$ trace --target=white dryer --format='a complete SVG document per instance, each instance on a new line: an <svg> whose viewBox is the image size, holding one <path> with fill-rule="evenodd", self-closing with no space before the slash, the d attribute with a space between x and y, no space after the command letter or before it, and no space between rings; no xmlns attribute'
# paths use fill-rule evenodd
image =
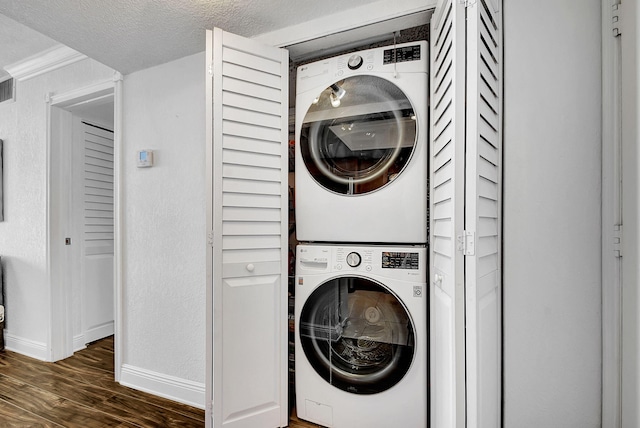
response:
<svg viewBox="0 0 640 428"><path fill-rule="evenodd" d="M428 411L428 348L427 344L428 312L426 277L426 248L418 246L352 246L307 244L297 246L295 302L296 333L295 346L296 407L298 417L327 427L426 427Z"/></svg>
<svg viewBox="0 0 640 428"><path fill-rule="evenodd" d="M367 50L326 59L299 67L297 73L295 175L296 230L298 241L423 244L427 242L428 143L428 45L422 41Z"/></svg>

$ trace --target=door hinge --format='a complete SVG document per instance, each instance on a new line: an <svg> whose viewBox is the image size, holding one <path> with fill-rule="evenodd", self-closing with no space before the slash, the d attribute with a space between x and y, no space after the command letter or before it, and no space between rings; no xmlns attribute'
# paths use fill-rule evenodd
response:
<svg viewBox="0 0 640 428"><path fill-rule="evenodd" d="M209 76L213 76L213 62L210 62L208 66L208 72Z"/></svg>
<svg viewBox="0 0 640 428"><path fill-rule="evenodd" d="M612 7L612 27L613 37L619 37L622 33L621 19L622 17L622 4L613 4Z"/></svg>
<svg viewBox="0 0 640 428"><path fill-rule="evenodd" d="M468 8L475 5L477 1L478 0L460 0L460 4L463 4L465 8Z"/></svg>
<svg viewBox="0 0 640 428"><path fill-rule="evenodd" d="M623 228L622 225L614 225L613 239L613 243L614 257L618 258L622 257L622 232Z"/></svg>
<svg viewBox="0 0 640 428"><path fill-rule="evenodd" d="M210 230L212 231L208 231L207 236L207 244L211 247L215 246L214 245L214 231Z"/></svg>
<svg viewBox="0 0 640 428"><path fill-rule="evenodd" d="M458 243L458 250L463 252L463 255L467 256L471 256L475 255L475 233L473 232L463 231L463 234L457 237Z"/></svg>

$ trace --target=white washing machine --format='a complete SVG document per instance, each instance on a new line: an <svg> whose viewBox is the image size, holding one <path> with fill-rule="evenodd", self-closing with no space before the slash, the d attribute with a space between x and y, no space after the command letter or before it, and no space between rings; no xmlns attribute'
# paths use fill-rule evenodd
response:
<svg viewBox="0 0 640 428"><path fill-rule="evenodd" d="M361 243L398 243L423 244L427 242L428 142L428 45L422 41L367 50L326 59L299 67L297 72L295 181L296 191L296 228L298 241Z"/></svg>
<svg viewBox="0 0 640 428"><path fill-rule="evenodd" d="M428 411L428 310L426 278L427 254L425 246L352 246L307 244L297 246L295 302L296 333L295 350L296 409L299 418L328 427L344 428L363 427L426 427Z"/></svg>

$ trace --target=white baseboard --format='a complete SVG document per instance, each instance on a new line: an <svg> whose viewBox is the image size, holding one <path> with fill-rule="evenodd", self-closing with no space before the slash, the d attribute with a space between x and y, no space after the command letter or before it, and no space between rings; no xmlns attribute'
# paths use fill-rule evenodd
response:
<svg viewBox="0 0 640 428"><path fill-rule="evenodd" d="M17 336L16 336L5 330L4 332L5 344L5 349L11 351L25 355L43 361L51 361L46 343L35 341Z"/></svg>
<svg viewBox="0 0 640 428"><path fill-rule="evenodd" d="M86 349L86 345L106 337L114 334L114 321L110 321L104 324L88 329L83 335L82 333L73 337L73 351L74 353L83 349Z"/></svg>
<svg viewBox="0 0 640 428"><path fill-rule="evenodd" d="M85 337L82 333L73 337L73 351L74 353L83 349L86 349L86 345L87 341L86 342Z"/></svg>
<svg viewBox="0 0 640 428"><path fill-rule="evenodd" d="M114 322L113 320L106 323L96 326L90 328L85 331L84 336L85 344L90 343L114 334Z"/></svg>
<svg viewBox="0 0 640 428"><path fill-rule="evenodd" d="M191 381L123 364L121 370L120 383L125 386L156 395L201 409L205 409L205 384Z"/></svg>

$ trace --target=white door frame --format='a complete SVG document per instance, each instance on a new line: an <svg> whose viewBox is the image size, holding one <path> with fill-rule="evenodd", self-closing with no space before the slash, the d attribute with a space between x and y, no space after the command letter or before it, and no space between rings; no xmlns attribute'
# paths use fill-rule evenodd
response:
<svg viewBox="0 0 640 428"><path fill-rule="evenodd" d="M70 213L70 193L64 190L68 183L67 171L70 167L70 124L72 115L69 109L94 102L98 102L107 97L112 97L114 101L114 237L115 241L114 252L115 378L119 381L122 356L122 305L122 281L121 194L122 100L122 74L115 72L113 78L60 94L49 94L46 99L47 139L46 205L47 237L46 255L47 259L48 297L50 304L47 360L56 361L73 355L73 327L70 316L71 310L71 255L64 243L64 238L68 236Z"/></svg>
<svg viewBox="0 0 640 428"><path fill-rule="evenodd" d="M614 242L617 233L621 239L622 235L621 226L616 229L616 225L622 225L622 177L621 164L622 160L621 89L621 37L614 36L612 24L612 7L619 0L603 0L602 6L602 232L602 401L602 426L609 428L620 428L622 423L622 262L622 258L617 257L623 246Z"/></svg>

